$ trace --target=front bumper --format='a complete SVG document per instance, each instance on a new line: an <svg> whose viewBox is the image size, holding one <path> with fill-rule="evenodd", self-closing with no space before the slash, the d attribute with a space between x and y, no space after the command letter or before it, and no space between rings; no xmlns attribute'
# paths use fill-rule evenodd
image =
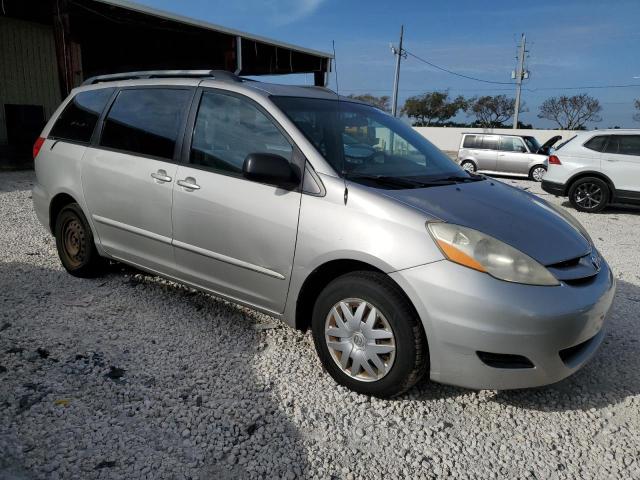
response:
<svg viewBox="0 0 640 480"><path fill-rule="evenodd" d="M431 365L431 379L438 382L476 389L509 389L541 386L562 380L582 367L598 348L604 336L604 321L615 294L615 280L607 264L603 260L602 269L595 278L579 286L562 285L553 287L532 286L505 282L448 261L441 261L392 273L392 277L407 293L416 307L424 325L429 344ZM485 364L478 355L478 351L493 354L524 356L533 364L533 368L498 368Z"/></svg>
<svg viewBox="0 0 640 480"><path fill-rule="evenodd" d="M566 187L564 184L543 180L541 184L541 188L546 192L556 196L566 196Z"/></svg>

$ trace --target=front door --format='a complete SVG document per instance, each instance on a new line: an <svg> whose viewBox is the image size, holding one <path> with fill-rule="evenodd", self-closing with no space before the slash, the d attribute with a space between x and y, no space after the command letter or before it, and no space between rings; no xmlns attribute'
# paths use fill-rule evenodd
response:
<svg viewBox="0 0 640 480"><path fill-rule="evenodd" d="M194 124L188 164L179 166L176 175L173 209L174 251L181 278L196 285L207 288L230 298L278 313L283 311L287 295L295 248L301 196L299 189L291 191L247 180L242 176L242 166L249 153L275 153L297 164L300 158L290 141L258 105L246 97L216 90L205 89L202 93Z"/></svg>
<svg viewBox="0 0 640 480"><path fill-rule="evenodd" d="M124 89L119 92L105 119L99 145L87 149L83 159L82 176L83 192L102 246L112 256L157 271L172 274L174 265L171 242L172 234L171 212L173 183L176 177L177 139L181 136L188 106L193 94L191 89L166 87L162 88L138 88Z"/></svg>
<svg viewBox="0 0 640 480"><path fill-rule="evenodd" d="M640 135L611 135L603 153L601 164L603 173L607 175L612 181L620 197L627 197L631 193L630 198L638 200L640 197L640 175Z"/></svg>

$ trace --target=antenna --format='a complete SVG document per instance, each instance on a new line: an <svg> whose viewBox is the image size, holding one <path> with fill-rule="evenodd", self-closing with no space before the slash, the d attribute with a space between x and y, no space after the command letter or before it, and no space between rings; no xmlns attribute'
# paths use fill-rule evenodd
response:
<svg viewBox="0 0 640 480"><path fill-rule="evenodd" d="M339 99L339 90L338 75L337 60L335 48L335 40L332 40L332 44L334 60L334 69L336 85L336 93Z"/></svg>

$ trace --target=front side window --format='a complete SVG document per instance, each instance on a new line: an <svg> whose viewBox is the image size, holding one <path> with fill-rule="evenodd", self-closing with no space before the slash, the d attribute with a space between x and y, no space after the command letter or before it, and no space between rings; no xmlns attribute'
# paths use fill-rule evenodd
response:
<svg viewBox="0 0 640 480"><path fill-rule="evenodd" d="M500 137L500 150L503 151L513 152L517 152L522 153L527 151L521 139L517 137Z"/></svg>
<svg viewBox="0 0 640 480"><path fill-rule="evenodd" d="M223 173L237 175L241 174L245 158L252 153L268 153L281 156L291 161L293 153L293 148L287 139L268 117L256 106L248 100L227 94L205 91L202 96L195 123L190 154L191 163L208 167Z"/></svg>
<svg viewBox="0 0 640 480"><path fill-rule="evenodd" d="M603 135L599 135L592 138L584 144L584 147L598 152L602 152L607 142L608 136Z"/></svg>
<svg viewBox="0 0 640 480"><path fill-rule="evenodd" d="M167 159L173 159L176 143L191 94L191 90L166 88L137 88L121 90L115 100L105 120L100 145L106 147L132 153Z"/></svg>
<svg viewBox="0 0 640 480"><path fill-rule="evenodd" d="M94 129L102 112L114 91L114 88L104 88L102 89L91 90L78 93L69 103L61 114L52 128L50 133L50 137L56 139L74 141L84 143L89 143L93 134Z"/></svg>
<svg viewBox="0 0 640 480"><path fill-rule="evenodd" d="M365 176L379 178L419 177L432 179L438 177L461 176L466 175L463 170L421 135L403 122L373 107L353 102L328 99L293 97L270 97L309 140L338 174L360 180Z"/></svg>

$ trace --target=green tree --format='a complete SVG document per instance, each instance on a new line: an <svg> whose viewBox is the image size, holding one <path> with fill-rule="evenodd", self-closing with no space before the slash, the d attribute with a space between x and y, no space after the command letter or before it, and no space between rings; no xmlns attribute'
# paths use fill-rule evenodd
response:
<svg viewBox="0 0 640 480"><path fill-rule="evenodd" d="M369 104L382 110L389 112L390 110L390 96L375 96L368 93L364 93L366 94L356 95L352 94L347 97Z"/></svg>
<svg viewBox="0 0 640 480"><path fill-rule="evenodd" d="M539 108L539 112L538 117L554 121L560 129L573 130L585 129L587 122L600 122L602 119L599 114L602 108L598 100L584 93L570 97L564 95L557 97L551 97L544 101Z"/></svg>
<svg viewBox="0 0 640 480"><path fill-rule="evenodd" d="M502 127L505 122L512 118L515 108L515 99L502 95L492 96L483 96L471 99L468 102L466 110L467 115L475 117L477 125L485 128L494 127ZM520 112L528 111L523 101L520 106Z"/></svg>
<svg viewBox="0 0 640 480"><path fill-rule="evenodd" d="M412 119L414 126L429 126L433 124L441 124L453 117L462 109L466 108L466 100L461 96L451 99L448 91L434 91L411 97L407 99L401 111Z"/></svg>

